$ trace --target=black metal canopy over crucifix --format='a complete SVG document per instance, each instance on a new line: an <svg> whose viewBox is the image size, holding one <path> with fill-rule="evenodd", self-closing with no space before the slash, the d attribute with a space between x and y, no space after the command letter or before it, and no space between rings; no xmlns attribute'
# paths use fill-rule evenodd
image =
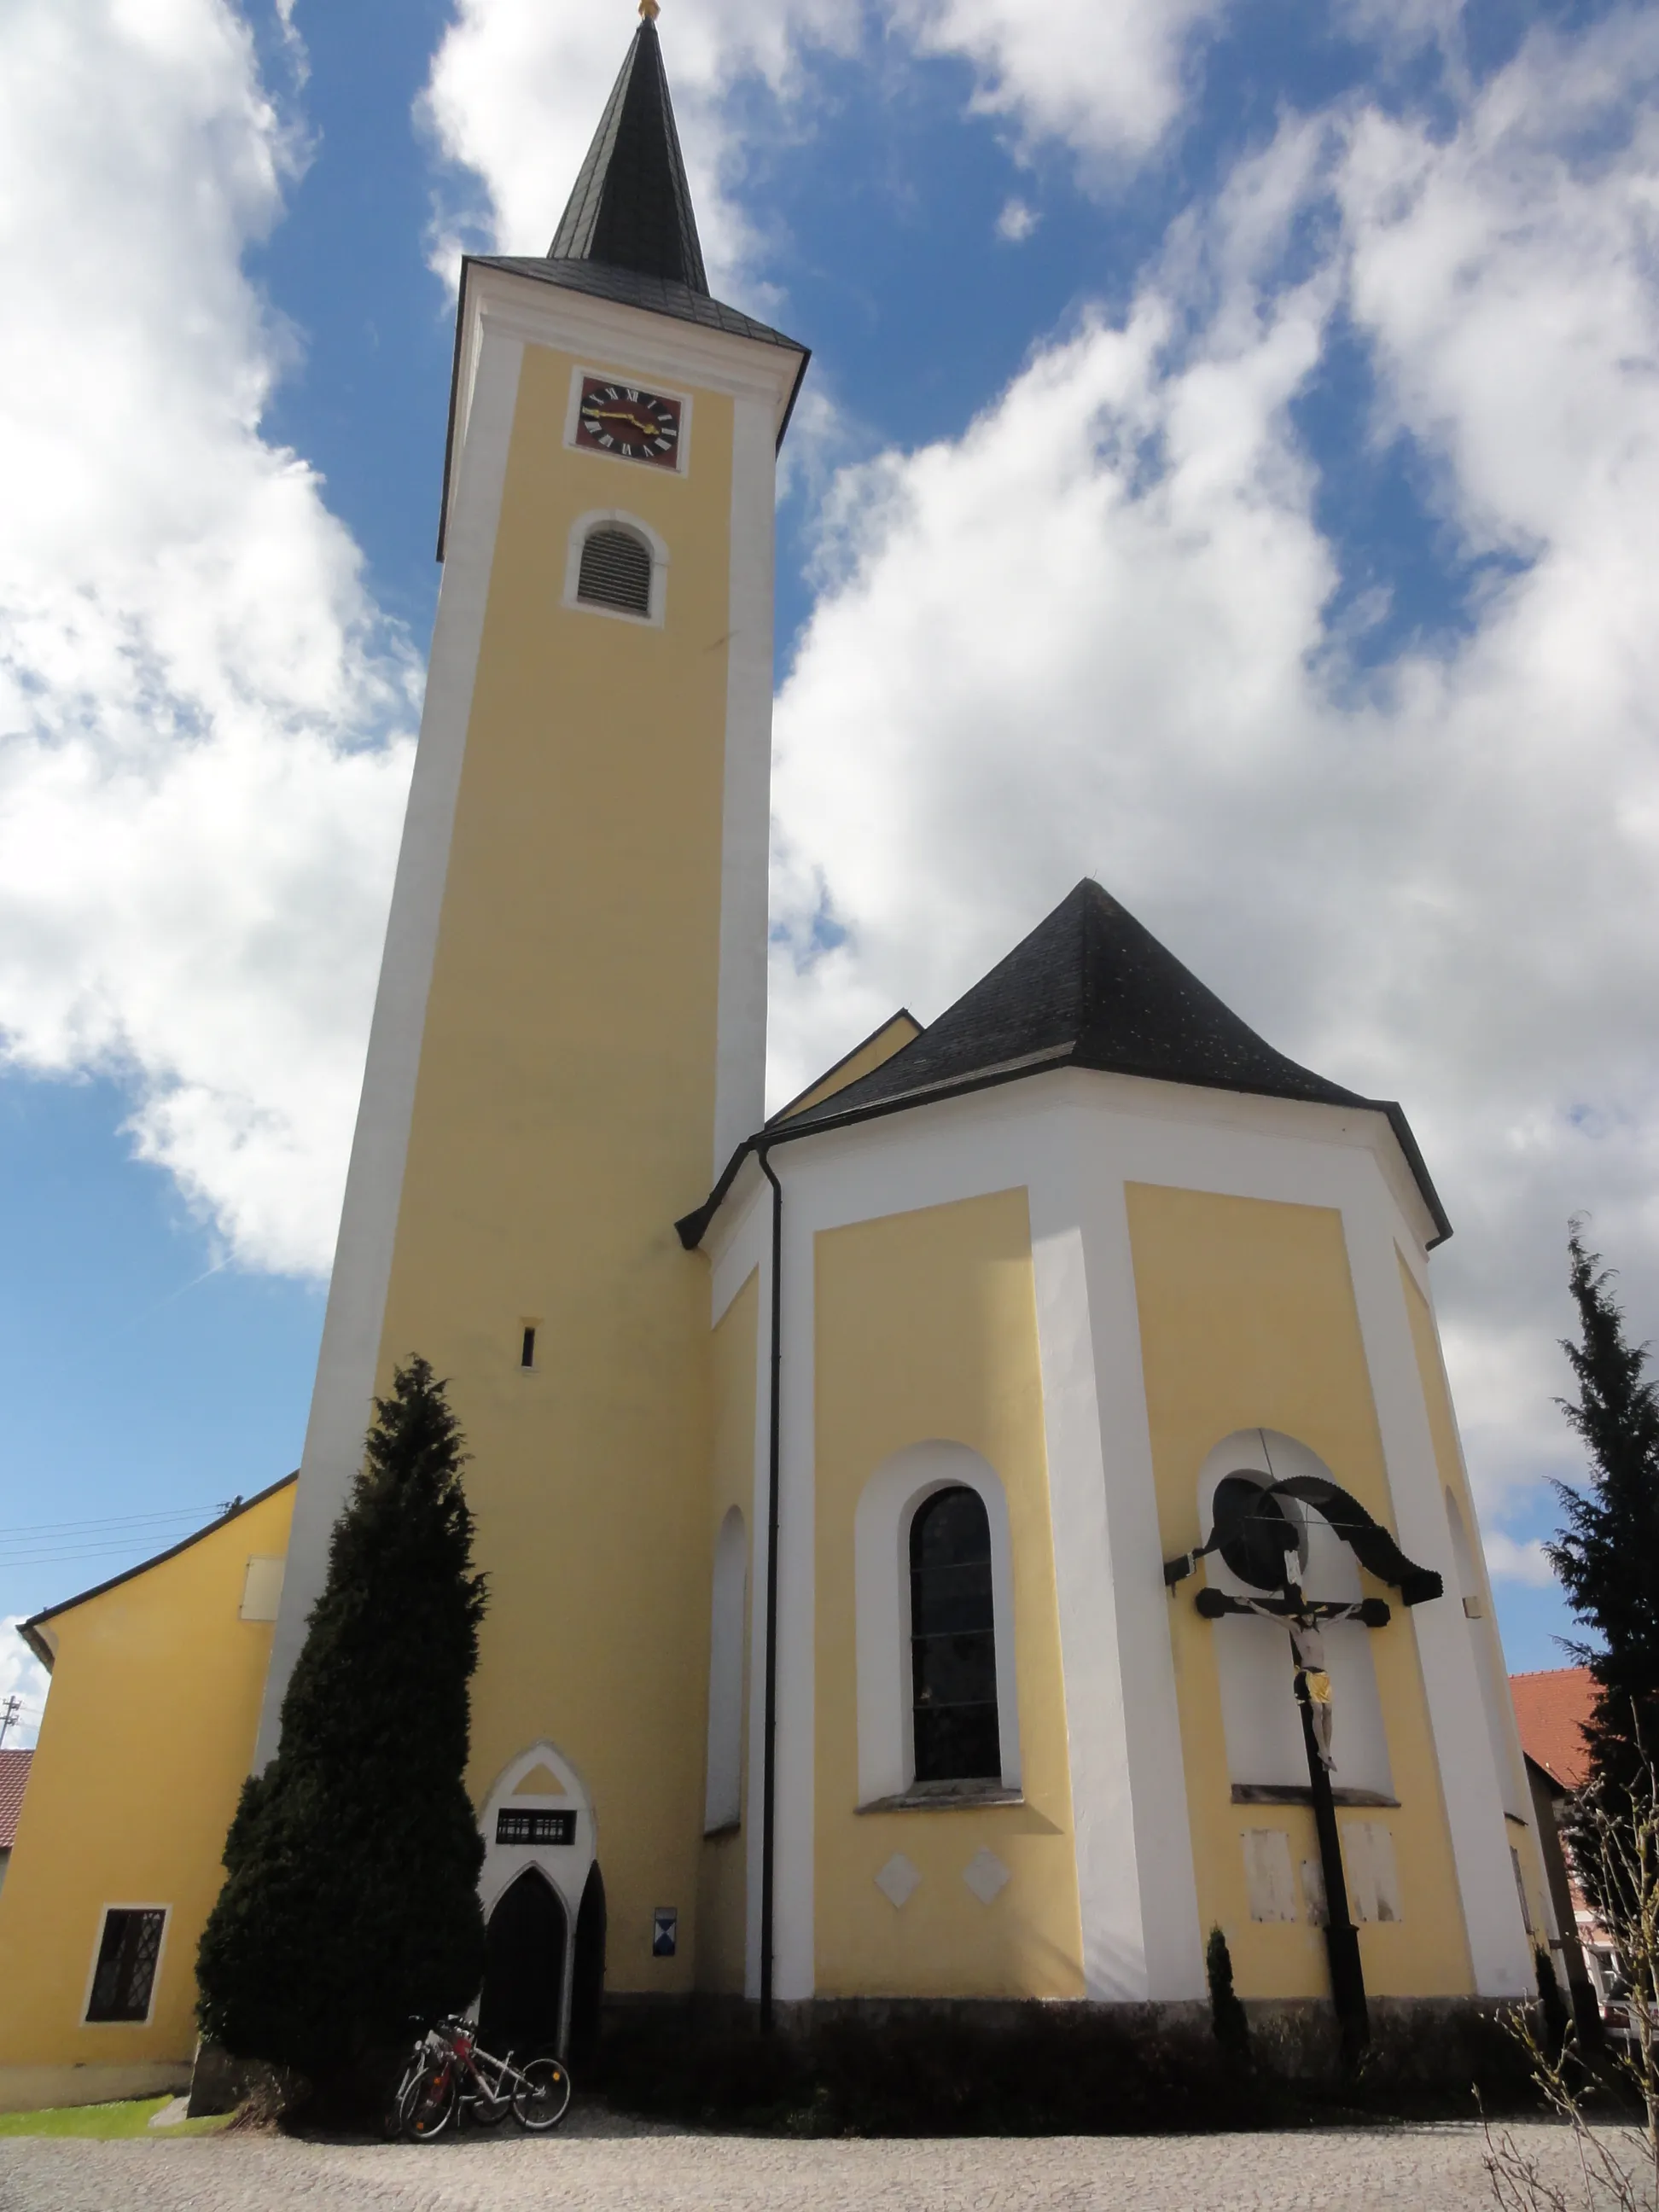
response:
<svg viewBox="0 0 1659 2212"><path fill-rule="evenodd" d="M1407 1607L1441 1596L1444 1586L1438 1572L1415 1565L1355 1498L1327 1477L1297 1476L1265 1482L1255 1473L1239 1469L1222 1478L1214 1492L1212 1530L1206 1542L1164 1565L1164 1582L1171 1588L1191 1574L1199 1559L1216 1552L1237 1579L1264 1595L1241 1597L1209 1587L1196 1593L1195 1609L1207 1620L1246 1613L1284 1620L1290 1636L1294 1691L1299 1710L1326 1897L1326 1939L1332 1994L1346 2055L1352 2062L1369 2041L1369 2019L1358 1933L1351 1920L1331 1780L1332 1696L1321 1630L1333 1622L1357 1620L1370 1630L1388 1626L1392 1609L1383 1598L1341 1602L1308 1596L1301 1586L1308 1559L1307 1523L1296 1505L1314 1509L1372 1576L1395 1588Z"/></svg>

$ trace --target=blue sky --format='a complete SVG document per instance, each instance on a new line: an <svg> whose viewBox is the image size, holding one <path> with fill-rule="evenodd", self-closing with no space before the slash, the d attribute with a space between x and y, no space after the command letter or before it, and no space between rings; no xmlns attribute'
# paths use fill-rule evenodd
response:
<svg viewBox="0 0 1659 2212"><path fill-rule="evenodd" d="M901 1000L934 1012L1091 869L1284 1049L1412 1113L1459 1232L1437 1264L1443 1323L1513 1665L1555 1664L1565 1617L1535 1551L1575 1455L1559 1419L1566 1216L1587 1209L1642 1334L1659 1311L1659 1056L1653 1045L1659 448L1652 220L1659 43L1650 15L1596 7L1120 0L1107 8L1005 0L815 0L791 16L743 0L666 0L660 27L717 289L805 337L816 354L781 503L775 1085L787 1092ZM16 506L0 579L0 1615L24 1613L117 1570L297 1462L438 570L432 558L458 244L542 251L634 22L631 12L519 0L230 9L221 0L17 0L0 40L0 243L18 312L0 350L0 434Z"/></svg>

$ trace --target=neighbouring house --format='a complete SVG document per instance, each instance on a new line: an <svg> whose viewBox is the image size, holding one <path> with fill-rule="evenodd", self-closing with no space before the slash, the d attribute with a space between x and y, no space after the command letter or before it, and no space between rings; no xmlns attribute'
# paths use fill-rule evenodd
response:
<svg viewBox="0 0 1659 2212"><path fill-rule="evenodd" d="M1510 1689L1524 1752L1565 1792L1577 1789L1589 1776L1589 1754L1584 1729L1595 1705L1595 1686L1589 1668L1574 1667L1511 1674Z"/></svg>
<svg viewBox="0 0 1659 2212"><path fill-rule="evenodd" d="M270 1657L296 1483L290 1476L142 1565L34 1615L21 1632L53 1681L34 1753L0 1754L33 1762L0 1913L0 2112L155 2094L188 2086L197 2039L195 1951L222 1876L221 1852L246 1775Z"/></svg>
<svg viewBox="0 0 1659 2212"><path fill-rule="evenodd" d="M33 1753L30 1749L0 1749L0 1887L3 1887Z"/></svg>
<svg viewBox="0 0 1659 2212"><path fill-rule="evenodd" d="M1589 1777L1589 1753L1584 1732L1597 1694L1589 1668L1578 1667L1522 1673L1510 1676L1510 1686L1540 1837L1562 1936L1559 1955L1577 2004L1588 1987L1598 2008L1606 2005L1616 1976L1612 1941L1588 1905L1559 1834L1559 1824L1571 1795Z"/></svg>

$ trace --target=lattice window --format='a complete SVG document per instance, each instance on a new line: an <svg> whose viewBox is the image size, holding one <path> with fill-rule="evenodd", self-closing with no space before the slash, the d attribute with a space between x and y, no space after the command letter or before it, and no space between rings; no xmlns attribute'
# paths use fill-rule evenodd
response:
<svg viewBox="0 0 1659 2212"><path fill-rule="evenodd" d="M648 546L631 530L605 525L592 531L582 544L576 597L582 602L642 617L651 613L652 555Z"/></svg>
<svg viewBox="0 0 1659 2212"><path fill-rule="evenodd" d="M503 1808L498 1812L495 1841L499 1844L574 1844L576 1815L574 1810L520 1808Z"/></svg>
<svg viewBox="0 0 1659 2212"><path fill-rule="evenodd" d="M107 1908L106 1913L87 2015L88 2021L142 2022L148 2019L166 1917L165 1908Z"/></svg>
<svg viewBox="0 0 1659 2212"><path fill-rule="evenodd" d="M915 1778L917 1782L1001 1778L989 1522L984 1504L975 1491L960 1485L939 1491L926 1499L912 1520L910 1536L911 1637Z"/></svg>

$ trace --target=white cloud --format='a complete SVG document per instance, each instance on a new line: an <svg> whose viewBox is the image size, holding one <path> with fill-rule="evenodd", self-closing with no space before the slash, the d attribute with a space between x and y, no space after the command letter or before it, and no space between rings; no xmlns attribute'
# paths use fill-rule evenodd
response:
<svg viewBox="0 0 1659 2212"><path fill-rule="evenodd" d="M22 1615L0 1617L0 1709L14 1696L20 1701L17 1722L4 1736L5 1749L32 1748L35 1742L50 1685L50 1677L16 1632Z"/></svg>
<svg viewBox="0 0 1659 2212"><path fill-rule="evenodd" d="M1119 0L1104 9L1088 0L1052 0L1040 8L1025 0L899 0L896 14L926 53L965 55L977 69L976 109L1009 118L1025 138L1055 137L1073 145L1090 161L1145 155L1176 119L1182 98L1184 67L1194 33L1217 22L1225 11L1225 0Z"/></svg>
<svg viewBox="0 0 1659 2212"><path fill-rule="evenodd" d="M1639 103L1659 70L1659 27L1617 19L1571 46L1535 36L1449 136L1366 112L1297 125L1181 227L1122 328L1091 318L1044 350L962 439L843 471L828 513L822 596L779 702L776 1092L785 1095L903 999L927 1018L1001 953L1085 872L1095 872L1274 1042L1342 1081L1406 1102L1461 1232L1437 1266L1474 1470L1489 1518L1544 1471L1571 1473L1578 1456L1549 1400L1562 1387L1565 1218L1579 1206L1625 1274L1637 1334L1659 1299L1659 1061L1646 1013L1659 987L1659 637L1650 582L1659 566L1659 313L1650 247L1659 195L1659 127ZM1339 307L1373 345L1383 398L1375 434L1408 436L1432 471L1450 537L1510 562L1448 635L1360 671L1329 611L1340 556L1315 522L1318 480L1290 405L1326 359ZM1311 273L1287 284L1279 256L1311 210L1325 227ZM822 952L825 911L850 934Z"/></svg>
<svg viewBox="0 0 1659 2212"><path fill-rule="evenodd" d="M0 1040L13 1064L48 1074L110 1068L131 1083L138 1150L169 1170L240 1260L301 1272L328 1267L408 764L407 729L419 675L406 646L379 631L355 548L303 459L261 439L264 400L293 344L240 273L242 251L277 218L291 149L259 82L246 27L217 0L18 0L0 23L0 443L8 526L0 543Z"/></svg>
<svg viewBox="0 0 1659 2212"><path fill-rule="evenodd" d="M1518 1540L1500 1530L1489 1528L1484 1532L1484 1549L1489 1571L1494 1581L1512 1583L1533 1589L1549 1588L1556 1579L1540 1540Z"/></svg>
<svg viewBox="0 0 1659 2212"><path fill-rule="evenodd" d="M1006 118L1024 142L1058 136L1092 166L1145 156L1176 120L1194 39L1223 15L1227 0L1120 0L1104 11L1078 0L1035 11L1026 0L895 0L884 9L858 0L808 0L786 11L764 0L714 0L664 18L661 34L706 256L715 289L768 302L757 278L766 256L765 216L743 193L745 149L758 130L798 131L810 127L815 63L825 52L846 55L875 38L923 57L965 57L975 69L975 110ZM550 9L537 0L457 0L454 18L434 59L422 110L441 151L478 179L483 198L462 208L445 201L434 228L434 265L452 268L465 236L484 236L502 252L545 252L623 55L623 20L594 9ZM770 100L769 112L756 107L756 92Z"/></svg>
<svg viewBox="0 0 1659 2212"><path fill-rule="evenodd" d="M1041 220L1040 215L1019 198L1011 198L1005 204L999 216L995 227L996 235L1007 243L1021 244L1034 233Z"/></svg>
<svg viewBox="0 0 1659 2212"><path fill-rule="evenodd" d="M453 258L463 231L479 233L504 252L544 252L565 204L627 48L628 16L592 9L551 9L534 0L457 0L454 18L434 58L422 110L443 154L472 171L483 186L483 204L468 210L446 209L437 222L434 257L441 265ZM681 12L661 27L678 129L688 166L703 247L717 288L739 289L738 266L754 254L756 234L740 202L741 145L727 102L734 87L749 78L784 100L800 89L802 51L816 46L843 48L860 33L858 0L810 0L787 11L751 0L711 0L711 5Z"/></svg>

